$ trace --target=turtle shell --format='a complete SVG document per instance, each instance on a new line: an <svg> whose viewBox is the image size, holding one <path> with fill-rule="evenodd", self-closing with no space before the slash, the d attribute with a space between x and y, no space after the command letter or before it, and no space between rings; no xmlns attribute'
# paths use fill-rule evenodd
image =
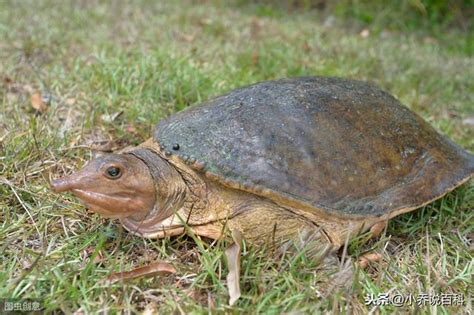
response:
<svg viewBox="0 0 474 315"><path fill-rule="evenodd" d="M270 198L281 203L292 201L307 205L310 209L317 209L344 216L379 216L401 209L413 209L441 196L469 179L474 174L474 157L435 130L417 115L402 105L391 95L368 83L337 78L305 77L263 82L241 88L179 113L161 121L156 127L154 138L167 153L178 157L220 183Z"/></svg>

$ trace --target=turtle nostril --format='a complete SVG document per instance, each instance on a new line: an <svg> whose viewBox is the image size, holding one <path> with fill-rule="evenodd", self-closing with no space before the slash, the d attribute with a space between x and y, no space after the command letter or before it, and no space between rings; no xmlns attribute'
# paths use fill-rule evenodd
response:
<svg viewBox="0 0 474 315"><path fill-rule="evenodd" d="M54 180L50 183L51 187L52 190L56 193L64 192L65 191L70 190L72 189L72 185L71 181L67 178L59 178L61 179Z"/></svg>

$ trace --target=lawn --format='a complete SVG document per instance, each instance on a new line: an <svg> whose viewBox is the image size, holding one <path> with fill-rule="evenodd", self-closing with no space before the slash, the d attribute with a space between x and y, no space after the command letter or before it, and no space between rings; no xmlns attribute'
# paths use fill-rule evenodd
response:
<svg viewBox="0 0 474 315"><path fill-rule="evenodd" d="M223 253L228 243L194 239L188 236L149 240L130 235L116 222L91 214L71 195L55 195L49 188L49 180L72 172L85 164L96 150L113 150L141 143L150 136L156 123L175 112L237 87L269 79L308 75L337 76L370 81L385 89L443 133L468 150L474 152L474 40L468 26L414 19L403 23L405 15L386 8L376 13L363 6L344 11L340 7L321 9L304 6L253 4L249 2L163 1L106 2L93 0L68 2L38 1L0 1L0 299L37 300L47 312L82 313L132 311L188 312L269 313L294 312L389 313L393 311L448 314L472 312L473 238L474 183L468 183L430 205L392 220L380 237L368 241L363 237L350 242L343 258L353 263L352 272L342 268L336 275L338 279L349 276L344 283L326 282L328 276L303 255L277 257L247 247L242 258L241 299L230 308L225 283L227 271ZM157 261L171 262L177 270L176 274L108 285L101 281L111 273L145 265ZM386 293L415 298L401 307L391 305L366 305L366 298ZM434 305L417 299L426 295L463 297L463 301ZM354 263L366 252L379 254L382 258L363 269Z"/></svg>

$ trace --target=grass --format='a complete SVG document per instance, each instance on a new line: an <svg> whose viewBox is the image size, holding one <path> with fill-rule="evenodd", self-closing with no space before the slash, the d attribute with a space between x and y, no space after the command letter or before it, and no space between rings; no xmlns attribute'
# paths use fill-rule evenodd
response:
<svg viewBox="0 0 474 315"><path fill-rule="evenodd" d="M439 130L470 151L474 151L474 127L462 122L474 115L474 61L472 57L473 37L469 32L447 27L438 32L426 28L385 29L376 15L371 24L312 10L297 10L289 13L277 6L241 2L237 4L180 2L160 3L149 1L108 4L101 1L64 2L34 1L1 1L0 6L0 236L0 298L33 299L40 301L46 311L55 313L158 310L162 313L177 312L202 312L256 313L307 312L389 313L394 311L444 314L472 312L472 278L474 263L472 254L474 187L471 182L424 208L393 219L382 236L374 240L355 239L348 245L348 256L353 260L367 252L380 253L383 259L364 270L355 265L351 280L324 298L324 275L304 256L270 257L263 252L246 249L242 261L242 298L234 307L228 307L225 283L226 267L222 260L226 242L195 241L186 236L154 241L129 235L117 223L90 214L70 195L55 195L49 190L48 180L72 172L91 158L91 148L119 148L140 143L150 136L154 126L160 119L188 106L237 87L267 79L305 75L341 76L371 81L389 91ZM389 292L407 295L464 294L464 305L438 306L412 304L401 307L365 305L367 295ZM179 272L175 275L106 286L99 282L113 271L126 270L158 260L172 262ZM37 92L48 102L48 111L38 115L31 106L30 95Z"/></svg>

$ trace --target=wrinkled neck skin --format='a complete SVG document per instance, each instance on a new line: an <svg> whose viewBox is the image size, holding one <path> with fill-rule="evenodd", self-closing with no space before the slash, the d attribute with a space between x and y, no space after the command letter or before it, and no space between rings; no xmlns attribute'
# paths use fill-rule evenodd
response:
<svg viewBox="0 0 474 315"><path fill-rule="evenodd" d="M157 193L155 207L144 217L134 217L132 216L120 219L123 226L130 232L137 235L148 238L161 238L167 236L183 234L185 230L184 225L200 224L195 222L196 212L206 207L201 203L206 203L206 191L204 182L191 170L185 165L176 165L170 161L158 150L156 150L156 145L152 141L148 141L138 147L130 149L122 154L131 154L144 162L148 167L155 183L156 195Z"/></svg>

